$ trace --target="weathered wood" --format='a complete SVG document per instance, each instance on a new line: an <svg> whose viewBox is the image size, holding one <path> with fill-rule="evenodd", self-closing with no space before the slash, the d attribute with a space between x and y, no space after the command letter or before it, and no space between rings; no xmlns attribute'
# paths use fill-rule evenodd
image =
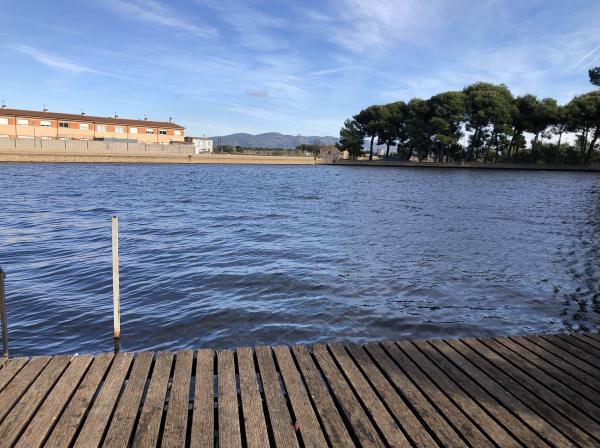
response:
<svg viewBox="0 0 600 448"><path fill-rule="evenodd" d="M385 446L373 424L365 412L357 397L353 393L351 388L341 373L338 369L325 346L319 344L314 346L313 351L316 360L334 396L346 419L352 428L355 436L363 447L381 447Z"/></svg>
<svg viewBox="0 0 600 448"><path fill-rule="evenodd" d="M600 333L592 333L586 332L581 334L587 338L591 338L598 342L600 342Z"/></svg>
<svg viewBox="0 0 600 448"><path fill-rule="evenodd" d="M441 445L453 447L463 447L467 446L466 442L461 438L455 430L432 405L411 380L394 362L379 344L372 343L365 346L381 369L395 386L398 391L415 410L426 423L432 432L440 442Z"/></svg>
<svg viewBox="0 0 600 448"><path fill-rule="evenodd" d="M55 426L51 431L49 438L44 444L45 447L56 448L70 446L77 431L86 413L89 408L103 378L113 359L113 353L104 353L96 356L93 361L84 378Z"/></svg>
<svg viewBox="0 0 600 448"><path fill-rule="evenodd" d="M241 348L237 350L237 355L240 383L240 392L243 411L246 442L248 448L261 448L269 446L268 432L264 415L262 399L257 378L257 372L253 357L254 357L253 350L249 348Z"/></svg>
<svg viewBox="0 0 600 448"><path fill-rule="evenodd" d="M416 341L412 343L470 396L482 406L507 431L524 445L527 446L544 447L549 445L534 432L481 386L442 354L438 351L427 341ZM511 445L509 440L506 445Z"/></svg>
<svg viewBox="0 0 600 448"><path fill-rule="evenodd" d="M133 432L135 420L137 416L146 382L153 358L153 353L149 352L143 352L135 355L131 372L126 386L113 417L104 442L104 447L121 447L128 446Z"/></svg>
<svg viewBox="0 0 600 448"><path fill-rule="evenodd" d="M62 413L93 360L91 355L75 356L67 369L53 388L40 407L35 411L35 415L20 438L16 446L20 448L36 448L41 446L52 428L55 422Z"/></svg>
<svg viewBox="0 0 600 448"><path fill-rule="evenodd" d="M352 387L371 416L372 420L379 429L390 446L399 447L410 446L410 442L406 438L399 427L375 393L343 346L339 344L330 344L329 349L342 369L349 383Z"/></svg>
<svg viewBox="0 0 600 448"><path fill-rule="evenodd" d="M70 360L70 356L58 356L52 358L41 373L8 414L0 426L0 447L10 447L18 438L29 422L37 408L44 399L66 368Z"/></svg>
<svg viewBox="0 0 600 448"><path fill-rule="evenodd" d="M13 378L23 367L29 360L26 358L14 358L16 359L7 360L3 359L5 364L0 371L0 393L6 386Z"/></svg>
<svg viewBox="0 0 600 448"><path fill-rule="evenodd" d="M597 384L597 378L580 369L567 361L563 358L554 354L524 337L511 337L509 339L550 364L561 371L560 376L567 374L585 384L588 388L595 389L596 393L600 393L600 385Z"/></svg>
<svg viewBox="0 0 600 448"><path fill-rule="evenodd" d="M51 358L47 356L40 356L32 359L20 370L2 392L0 395L0 422L2 422L20 398L27 390L40 373L48 363Z"/></svg>
<svg viewBox="0 0 600 448"><path fill-rule="evenodd" d="M555 338L560 341L575 347L578 349L578 352L587 354L586 361L589 359L593 365L597 367L600 366L600 349L594 346L594 344L583 341L573 335L560 335ZM570 351L572 349L568 346L565 348Z"/></svg>
<svg viewBox="0 0 600 448"><path fill-rule="evenodd" d="M241 444L240 417L238 409L238 405L236 381L234 360L233 353L229 350L221 350L217 352L218 378L218 396L219 448L241 448Z"/></svg>
<svg viewBox="0 0 600 448"><path fill-rule="evenodd" d="M579 334L575 333L568 336L571 338L573 338L585 344L594 348L594 352L597 357L599 357L600 355L600 341L598 341L594 339L589 337L585 334Z"/></svg>
<svg viewBox="0 0 600 448"><path fill-rule="evenodd" d="M409 356L414 363L419 366L421 370L425 372L443 393L449 397L463 412L467 416L492 440L500 446L515 447L521 445L493 419L486 413L482 407L467 395L437 366L432 362L413 345L407 341L396 343L408 357Z"/></svg>
<svg viewBox="0 0 600 448"><path fill-rule="evenodd" d="M193 357L193 350L181 350L176 352L175 367L171 389L171 393L168 405L163 437L161 446L165 448L174 447L182 447L185 445L186 437L190 392L190 387Z"/></svg>
<svg viewBox="0 0 600 448"><path fill-rule="evenodd" d="M274 351L296 420L295 425L300 434L305 447L325 447L327 443L324 436L299 373L295 365L288 347L280 346L274 348Z"/></svg>
<svg viewBox="0 0 600 448"><path fill-rule="evenodd" d="M125 379L130 367L133 357L132 353L118 353L115 357L106 379L85 420L83 426L74 446L84 448L91 448L100 446L106 430L124 383Z"/></svg>
<svg viewBox="0 0 600 448"><path fill-rule="evenodd" d="M170 375L173 359L173 353L169 352L159 352L156 356L155 362L147 392L141 411L134 439L134 446L140 448L154 448L157 446L160 426L164 409Z"/></svg>
<svg viewBox="0 0 600 448"><path fill-rule="evenodd" d="M470 346L462 340L448 341L452 346L458 350L495 380L526 404L546 421L545 426L555 428L571 439L574 442L585 446L594 444L593 439L574 425L547 403L511 377L510 373L515 373L500 359L478 345L469 340ZM476 345L477 350L473 350L473 345ZM504 369L510 370L505 374ZM533 389L534 385L528 383ZM482 353L489 355L484 357ZM502 364L502 368L498 367Z"/></svg>
<svg viewBox="0 0 600 448"><path fill-rule="evenodd" d="M586 362L592 366L600 373L600 359L593 355L589 347L580 348L577 344L569 341L565 339L560 335L550 338L543 336L539 337L549 342L572 355L577 357Z"/></svg>
<svg viewBox="0 0 600 448"><path fill-rule="evenodd" d="M343 448L353 446L354 444L329 392L327 386L317 368L310 354L308 347L300 345L292 348L311 397L319 414L329 441L334 448Z"/></svg>
<svg viewBox="0 0 600 448"><path fill-rule="evenodd" d="M545 350L567 362L581 371L586 373L595 378L600 377L600 370L597 369L592 365L579 358L574 351L565 350L554 343L554 340L548 340L539 336L527 336L526 339L540 346ZM595 385L596 381L590 384Z"/></svg>
<svg viewBox="0 0 600 448"><path fill-rule="evenodd" d="M214 352L209 349L201 349L197 351L196 370L196 376L191 433L191 448L213 448L215 439L214 420Z"/></svg>
<svg viewBox="0 0 600 448"><path fill-rule="evenodd" d="M256 347L255 351L259 367L260 375L268 411L269 416L270 425L277 448L292 447L298 448L298 441L293 427L293 423L285 401L284 395L274 363L272 355L272 351L270 347Z"/></svg>

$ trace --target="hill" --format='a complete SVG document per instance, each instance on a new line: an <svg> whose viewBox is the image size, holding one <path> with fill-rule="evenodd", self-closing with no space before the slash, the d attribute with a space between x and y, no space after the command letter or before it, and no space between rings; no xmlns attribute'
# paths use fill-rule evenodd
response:
<svg viewBox="0 0 600 448"><path fill-rule="evenodd" d="M221 138L220 143L224 145L259 148L278 148L293 149L299 144L313 144L318 142L323 145L331 145L337 142L338 138L330 136L321 137L319 136L309 136L287 135L273 132L255 135L244 133L238 133L222 136L211 137L215 145L218 144L217 139Z"/></svg>

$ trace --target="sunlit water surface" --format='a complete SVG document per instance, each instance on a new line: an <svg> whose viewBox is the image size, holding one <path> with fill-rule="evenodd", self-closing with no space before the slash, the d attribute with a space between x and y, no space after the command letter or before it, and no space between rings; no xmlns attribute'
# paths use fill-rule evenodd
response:
<svg viewBox="0 0 600 448"><path fill-rule="evenodd" d="M120 220L122 343L125 350L213 347L390 339L496 335L600 329L600 174L300 166L76 165L0 164L0 263L6 271L10 349L13 355L107 351L112 349L112 300L110 215L117 214Z"/></svg>

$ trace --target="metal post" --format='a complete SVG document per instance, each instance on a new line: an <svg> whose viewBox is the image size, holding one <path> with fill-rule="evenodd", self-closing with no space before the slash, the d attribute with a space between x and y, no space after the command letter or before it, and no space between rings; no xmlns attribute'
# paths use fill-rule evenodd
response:
<svg viewBox="0 0 600 448"><path fill-rule="evenodd" d="M113 278L113 303L114 325L114 348L115 352L120 352L120 308L119 285L119 266L118 243L118 219L116 216L112 216L112 256Z"/></svg>
<svg viewBox="0 0 600 448"><path fill-rule="evenodd" d="M0 267L0 316L2 329L3 347L3 356L8 359L8 341L7 326L6 315L5 292L5 287L4 280L6 275L1 266Z"/></svg>

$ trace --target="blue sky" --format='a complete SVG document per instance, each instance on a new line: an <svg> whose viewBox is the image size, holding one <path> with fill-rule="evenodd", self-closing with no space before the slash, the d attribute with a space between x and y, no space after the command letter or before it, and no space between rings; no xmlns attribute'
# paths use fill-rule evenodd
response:
<svg viewBox="0 0 600 448"><path fill-rule="evenodd" d="M217 135L236 132L258 133L272 131L309 135L337 135L343 120L367 105L428 96L444 90L459 89L472 82L481 80L507 84L515 94L532 93L542 97L551 95L563 103L573 96L593 89L587 78L587 68L600 62L600 1L403 0L239 1L219 0L68 0L56 1L0 0L0 97L8 107L40 109L44 106L53 111L106 115L167 120L169 116L188 128L188 134Z"/></svg>

